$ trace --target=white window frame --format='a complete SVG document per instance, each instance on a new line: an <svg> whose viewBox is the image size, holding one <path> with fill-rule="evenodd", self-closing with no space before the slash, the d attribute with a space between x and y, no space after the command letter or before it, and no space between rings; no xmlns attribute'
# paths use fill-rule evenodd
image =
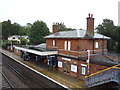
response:
<svg viewBox="0 0 120 90"><path fill-rule="evenodd" d="M64 49L67 50L67 41L64 41Z"/></svg>
<svg viewBox="0 0 120 90"><path fill-rule="evenodd" d="M72 49L71 48L71 43L72 42L68 41L68 50Z"/></svg>
<svg viewBox="0 0 120 90"><path fill-rule="evenodd" d="M95 42L95 48L99 48L99 43L97 42Z"/></svg>
<svg viewBox="0 0 120 90"><path fill-rule="evenodd" d="M83 72L80 72L84 75L86 75L86 68L84 67L83 66L81 71Z"/></svg>

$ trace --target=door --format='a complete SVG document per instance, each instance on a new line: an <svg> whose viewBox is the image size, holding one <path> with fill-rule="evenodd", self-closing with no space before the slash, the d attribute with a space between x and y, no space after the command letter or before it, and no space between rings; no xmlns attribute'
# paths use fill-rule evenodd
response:
<svg viewBox="0 0 120 90"><path fill-rule="evenodd" d="M68 62L64 62L63 66L64 72L65 72L69 73L70 71L70 63Z"/></svg>

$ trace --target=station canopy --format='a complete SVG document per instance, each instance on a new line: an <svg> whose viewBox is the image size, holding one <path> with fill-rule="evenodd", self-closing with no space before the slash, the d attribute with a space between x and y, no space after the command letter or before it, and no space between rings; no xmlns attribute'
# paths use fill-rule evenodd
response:
<svg viewBox="0 0 120 90"><path fill-rule="evenodd" d="M54 55L58 54L58 51L51 49L44 48L40 47L30 46L29 45L25 46L27 45L15 46L16 45L12 46L16 49L26 52L32 53L38 55L43 56Z"/></svg>

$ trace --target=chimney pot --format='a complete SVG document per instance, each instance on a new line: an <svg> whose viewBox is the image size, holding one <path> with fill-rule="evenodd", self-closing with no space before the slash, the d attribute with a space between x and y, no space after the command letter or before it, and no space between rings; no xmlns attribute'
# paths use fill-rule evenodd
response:
<svg viewBox="0 0 120 90"><path fill-rule="evenodd" d="M91 18L93 18L93 14L91 14Z"/></svg>
<svg viewBox="0 0 120 90"><path fill-rule="evenodd" d="M90 13L88 15L90 18Z"/></svg>

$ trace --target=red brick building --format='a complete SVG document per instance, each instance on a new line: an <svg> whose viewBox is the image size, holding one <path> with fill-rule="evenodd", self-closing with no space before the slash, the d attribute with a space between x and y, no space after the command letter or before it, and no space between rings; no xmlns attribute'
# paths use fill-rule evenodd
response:
<svg viewBox="0 0 120 90"><path fill-rule="evenodd" d="M53 34L49 35L45 37L46 41L46 47L49 49L57 49L58 51L58 57L57 55L58 61L58 70L59 70L65 73L82 79L83 77L87 75L98 71L106 68L110 66L115 65L115 62L106 57L107 53L107 40L111 38L102 35L95 32L94 31L94 19L92 14L89 14L88 18L87 19L87 30L82 30L82 29L67 31L58 32L58 23L54 23L53 26Z"/></svg>

